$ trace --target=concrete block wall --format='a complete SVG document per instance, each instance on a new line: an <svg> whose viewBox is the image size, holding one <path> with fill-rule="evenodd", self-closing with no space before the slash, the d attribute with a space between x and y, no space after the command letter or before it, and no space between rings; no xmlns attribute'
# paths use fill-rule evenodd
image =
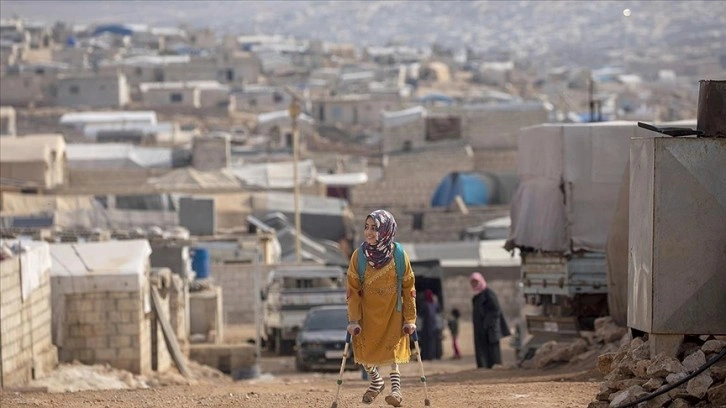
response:
<svg viewBox="0 0 726 408"><path fill-rule="evenodd" d="M427 142L425 140L426 126L425 118L421 117L399 126L384 127L383 134L383 153L402 150L407 143L409 148L418 148L422 146Z"/></svg>
<svg viewBox="0 0 726 408"><path fill-rule="evenodd" d="M129 292L101 292L70 294L65 295L63 308L65 317L61 323L63 335L59 350L60 361L69 362L76 360L88 364L107 363L114 367L126 370L136 374L148 374L151 370L151 318L145 310L142 292L133 291Z"/></svg>
<svg viewBox="0 0 726 408"><path fill-rule="evenodd" d="M489 149L512 148L517 149L517 136L520 128L548 122L548 112L540 105L515 107L496 109L466 110L462 112L462 130L463 138L469 142L474 149Z"/></svg>
<svg viewBox="0 0 726 408"><path fill-rule="evenodd" d="M268 273L275 265L263 265L255 266L251 264L212 264L210 273L213 278L215 283L221 287L223 292L223 318L224 324L250 324L255 322L255 298L260 296L259 291L255 292L254 277L256 269L259 274L259 285L261 290L266 281Z"/></svg>
<svg viewBox="0 0 726 408"><path fill-rule="evenodd" d="M510 171L516 173L517 169L517 161L518 153L516 148L511 148L507 149L479 149L474 151L474 169L479 172L494 171Z"/></svg>
<svg viewBox="0 0 726 408"><path fill-rule="evenodd" d="M391 206L377 206L352 206L351 209L355 215L354 225L359 229L363 222L365 216L374 210L384 208L393 214L396 219L398 225L396 240L403 242L430 242L459 241L461 231L467 228L476 226L493 219L509 214L509 206L488 206L484 208L469 208L469 214L463 214L458 211L449 211L445 209L419 208L420 209ZM413 222L414 212L423 214L422 229L413 229ZM363 237L357 236L354 241L358 242Z"/></svg>
<svg viewBox="0 0 726 408"><path fill-rule="evenodd" d="M18 256L0 262L0 387L21 386L26 384L32 379L41 377L51 372L57 364L57 351L51 340L51 319L49 271L44 271L40 276L39 285L23 301L21 289L21 264Z"/></svg>
<svg viewBox="0 0 726 408"><path fill-rule="evenodd" d="M431 198L438 185L445 176L454 171L465 172L474 170L474 157L469 155L463 146L453 146L408 153L389 155L384 170L384 177L382 181L360 185L351 189L350 205L361 206L370 205L393 206L401 206L409 208L425 208L430 207Z"/></svg>
<svg viewBox="0 0 726 408"><path fill-rule="evenodd" d="M217 286L214 286L200 291L190 292L189 296L190 314L190 330L192 334L200 334L205 336L208 342L215 343L222 343L224 336L223 309L222 302L223 296L221 287Z"/></svg>

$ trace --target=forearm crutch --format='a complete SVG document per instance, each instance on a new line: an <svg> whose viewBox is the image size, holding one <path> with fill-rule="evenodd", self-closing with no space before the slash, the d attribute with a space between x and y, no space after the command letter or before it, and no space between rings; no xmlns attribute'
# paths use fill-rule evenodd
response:
<svg viewBox="0 0 726 408"><path fill-rule="evenodd" d="M331 408L338 408L338 400L340 388L343 382L343 375L348 355L349 346L351 342L351 335L348 331L346 334L346 340L343 352L342 360L340 370L339 377L337 381L337 388L334 401L331 406Z"/></svg>
<svg viewBox="0 0 726 408"><path fill-rule="evenodd" d="M425 392L425 406L431 406L430 401L428 397L428 393L426 379L423 365L420 353L420 349L418 341L418 336L415 330L411 336L413 338L416 350L417 358L420 367L421 373L420 381L423 383Z"/></svg>

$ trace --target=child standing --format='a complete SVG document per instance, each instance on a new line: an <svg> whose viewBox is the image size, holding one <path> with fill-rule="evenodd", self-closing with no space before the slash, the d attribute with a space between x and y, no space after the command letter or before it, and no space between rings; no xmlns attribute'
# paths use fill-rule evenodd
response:
<svg viewBox="0 0 726 408"><path fill-rule="evenodd" d="M450 331L452 340L452 344L454 353L453 359L460 359L461 356L458 344L459 324L460 313L458 309L454 308L451 312L451 316L448 320L448 327Z"/></svg>

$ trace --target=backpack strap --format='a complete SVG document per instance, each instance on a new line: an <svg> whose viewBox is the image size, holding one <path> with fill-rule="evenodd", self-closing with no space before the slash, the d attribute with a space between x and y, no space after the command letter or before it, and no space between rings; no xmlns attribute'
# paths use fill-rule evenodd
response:
<svg viewBox="0 0 726 408"><path fill-rule="evenodd" d="M402 299L403 295L402 290L402 282L406 267L405 260L405 256L403 248L401 244L395 241L394 246L394 257L395 265L397 276L397 291L398 295L397 306L397 311L401 313L402 307Z"/></svg>
<svg viewBox="0 0 726 408"><path fill-rule="evenodd" d="M357 261L357 270L361 287L362 290L364 280L365 272L367 265L367 260L364 249L362 244L358 250Z"/></svg>
<svg viewBox="0 0 726 408"><path fill-rule="evenodd" d="M394 259L397 277L397 291L398 295L397 306L397 311L401 313L402 307L402 282L406 267L404 250L401 244L397 242L394 242ZM364 280L367 263L365 252L362 245L358 250L357 261L357 270L361 287L363 287Z"/></svg>

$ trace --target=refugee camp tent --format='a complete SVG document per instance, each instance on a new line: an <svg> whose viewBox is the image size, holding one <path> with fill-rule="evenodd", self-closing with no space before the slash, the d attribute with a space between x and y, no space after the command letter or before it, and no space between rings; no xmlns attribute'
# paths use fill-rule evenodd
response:
<svg viewBox="0 0 726 408"><path fill-rule="evenodd" d="M466 205L487 205L489 201L490 188L482 178L481 176L475 173L466 173L452 172L443 178L434 192L431 202L431 207L448 207L452 202L456 196L460 196Z"/></svg>

